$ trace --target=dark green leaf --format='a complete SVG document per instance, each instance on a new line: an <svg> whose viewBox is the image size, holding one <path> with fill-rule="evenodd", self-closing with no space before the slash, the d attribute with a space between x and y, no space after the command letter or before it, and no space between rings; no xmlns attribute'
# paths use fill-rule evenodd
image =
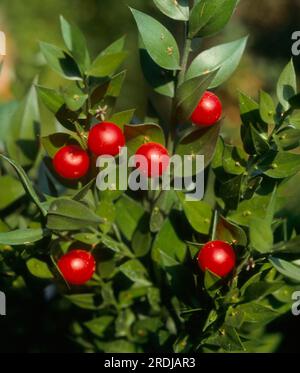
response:
<svg viewBox="0 0 300 373"><path fill-rule="evenodd" d="M80 30L77 26L66 21L66 20L62 15L60 18L62 34L64 39L65 44L69 51L71 53L75 60L82 69L83 72L89 67L90 61L89 53L88 52L85 38Z"/></svg>
<svg viewBox="0 0 300 373"><path fill-rule="evenodd" d="M135 109L130 109L132 110L127 110L122 112L114 113L109 119L109 121L114 123L120 127L122 129L123 129L125 124L130 124L133 118L135 111Z"/></svg>
<svg viewBox="0 0 300 373"><path fill-rule="evenodd" d="M202 75L210 71L218 70L217 74L211 83L208 88L214 88L219 86L225 82L231 76L238 66L246 46L247 41L248 37L245 37L238 40L229 43L223 44L217 46L207 50L201 53L194 59L189 68L187 72L186 79L191 79L198 76Z"/></svg>
<svg viewBox="0 0 300 373"><path fill-rule="evenodd" d="M117 52L119 53L103 54L103 53L99 55L86 72L87 75L97 77L104 77L111 76L120 66L124 61L128 53L124 52Z"/></svg>
<svg viewBox="0 0 300 373"><path fill-rule="evenodd" d="M227 24L231 17L234 11L237 4L237 0L202 0L196 3L191 12L190 19L190 30L189 34L192 38L196 36L201 37L209 36L218 32Z"/></svg>
<svg viewBox="0 0 300 373"><path fill-rule="evenodd" d="M60 133L58 132L41 138L41 142L48 155L52 158L53 158L58 151L59 150L66 145L69 145L70 143L75 144L73 143L78 144L78 143L70 133Z"/></svg>
<svg viewBox="0 0 300 373"><path fill-rule="evenodd" d="M156 64L164 68L170 70L178 70L180 67L180 59L178 47L176 41L170 32L161 24L153 18L137 10L130 8L135 19L142 39L145 46L149 54Z"/></svg>
<svg viewBox="0 0 300 373"><path fill-rule="evenodd" d="M24 196L25 192L23 187L20 181L16 179L9 175L5 175L0 177L0 190L3 191L8 191L8 193L1 192L0 197L0 210L4 209L6 208L19 199Z"/></svg>
<svg viewBox="0 0 300 373"><path fill-rule="evenodd" d="M7 232L1 232L0 235L0 244L6 245L10 245L14 246L31 244L37 242L41 240L47 235L49 234L46 230L40 229L21 229L19 230Z"/></svg>
<svg viewBox="0 0 300 373"><path fill-rule="evenodd" d="M51 44L46 43L42 42L40 45L40 49L46 60L48 65L56 72L66 79L75 80L82 80L81 74L77 65L71 56L61 49Z"/></svg>
<svg viewBox="0 0 300 373"><path fill-rule="evenodd" d="M63 97L60 93L55 90L46 87L38 86L36 86L40 98L44 104L52 113L57 114L65 102Z"/></svg>
<svg viewBox="0 0 300 373"><path fill-rule="evenodd" d="M6 138L6 145L9 156L15 160L20 166L25 167L32 165L35 160L39 150L39 146L38 137L40 133L40 117L37 97L36 92L34 87L31 87L30 91L16 111L11 119L9 132Z"/></svg>
<svg viewBox="0 0 300 373"><path fill-rule="evenodd" d="M165 141L164 134L161 127L156 124L141 124L137 125L124 125L124 133L126 140L126 144L130 151L134 154L140 146L148 142L155 142L160 144L165 145Z"/></svg>
<svg viewBox="0 0 300 373"><path fill-rule="evenodd" d="M292 59L285 68L279 78L277 85L277 94L279 101L285 110L286 110L290 107L289 100L291 98L296 95L297 91L297 87L296 76L294 65Z"/></svg>
<svg viewBox="0 0 300 373"><path fill-rule="evenodd" d="M156 92L162 95L173 98L175 94L175 88L174 79L172 71L166 70L157 65L150 56L143 44L140 40L140 55L141 65L143 72L145 78L148 83L154 90Z"/></svg>
<svg viewBox="0 0 300 373"><path fill-rule="evenodd" d="M273 232L270 223L267 219L256 218L252 218L250 222L249 231L250 239L250 243L252 248L260 253L268 253L273 245Z"/></svg>
<svg viewBox="0 0 300 373"><path fill-rule="evenodd" d="M138 203L127 196L124 195L122 198L120 198L116 204L117 213L116 222L121 231L126 238L126 239L130 241L138 225L140 220L144 214L144 210L142 206Z"/></svg>
<svg viewBox="0 0 300 373"><path fill-rule="evenodd" d="M192 227L198 232L204 234L208 234L209 232L212 216L212 208L208 204L203 201L186 201L183 193L177 192L182 205L183 209L188 220Z"/></svg>
<svg viewBox="0 0 300 373"><path fill-rule="evenodd" d="M65 231L78 230L85 229L90 226L96 226L104 221L98 217L95 213L83 204L79 202L65 198L61 198L54 201L50 206L47 219L47 226L50 230Z"/></svg>
<svg viewBox="0 0 300 373"><path fill-rule="evenodd" d="M300 267L297 265L276 257L270 257L269 260L276 270L283 275L295 281L300 282Z"/></svg>
<svg viewBox="0 0 300 373"><path fill-rule="evenodd" d="M147 277L147 271L143 265L137 260L133 259L126 262L119 267L119 270L127 277L136 284L138 284L144 286L151 285Z"/></svg>
<svg viewBox="0 0 300 373"><path fill-rule="evenodd" d="M164 265L170 266L168 265L174 265L178 264L178 260L183 261L185 257L186 251L186 246L184 242L180 238L176 229L170 219L166 219L161 228L155 239L153 246L153 254L155 257L155 252L158 256L157 260L161 255L158 253L164 253L173 260L173 263L168 263L166 261ZM167 257L162 256L163 259Z"/></svg>
<svg viewBox="0 0 300 373"><path fill-rule="evenodd" d="M1 154L0 153L0 158L1 158L6 161L14 168L18 175L22 183L25 190L30 196L41 212L44 216L48 213L47 212L44 208L29 179L27 175L23 169L12 160L8 158Z"/></svg>
<svg viewBox="0 0 300 373"><path fill-rule="evenodd" d="M277 135L278 141L283 150L291 150L297 148L300 144L300 129L295 129L293 128L290 127L282 129Z"/></svg>
<svg viewBox="0 0 300 373"><path fill-rule="evenodd" d="M243 246L247 246L247 238L246 234L242 228L235 224L227 220L223 217L221 216L219 219L216 230L216 239L219 240L229 242L234 242L238 245Z"/></svg>
<svg viewBox="0 0 300 373"><path fill-rule="evenodd" d="M187 21L189 20L189 4L188 0L154 0L155 5L159 8L162 13L171 18L176 20Z"/></svg>
<svg viewBox="0 0 300 373"><path fill-rule="evenodd" d="M261 90L260 93L260 103L259 107L260 115L263 121L269 124L274 123L274 119L276 112L276 110L274 102L271 96L267 93Z"/></svg>
<svg viewBox="0 0 300 373"><path fill-rule="evenodd" d="M197 106L201 98L217 74L217 70L212 71L192 79L189 79L179 86L176 94L178 118L181 122L189 119L191 115Z"/></svg>
<svg viewBox="0 0 300 373"><path fill-rule="evenodd" d="M258 165L259 169L260 169L268 176L272 178L278 179L290 177L294 175L300 171L300 155L291 153L283 152L272 152L260 163Z"/></svg>
<svg viewBox="0 0 300 373"><path fill-rule="evenodd" d="M113 322L114 318L111 316L100 316L84 323L85 327L96 336L99 337L103 337L104 333L111 323Z"/></svg>
<svg viewBox="0 0 300 373"><path fill-rule="evenodd" d="M46 263L35 258L30 258L26 263L26 265L29 271L33 276L43 279L52 279L53 277L53 275L49 269L47 264Z"/></svg>

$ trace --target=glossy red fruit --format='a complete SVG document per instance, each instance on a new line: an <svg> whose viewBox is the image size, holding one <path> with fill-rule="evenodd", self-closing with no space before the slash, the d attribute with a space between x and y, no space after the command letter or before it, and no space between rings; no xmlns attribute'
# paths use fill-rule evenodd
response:
<svg viewBox="0 0 300 373"><path fill-rule="evenodd" d="M202 271L204 271L207 269L219 276L224 277L228 275L232 271L235 266L236 262L236 256L232 246L225 242L221 241L211 241L204 245L200 251L198 255L198 263Z"/></svg>
<svg viewBox="0 0 300 373"><path fill-rule="evenodd" d="M137 161L137 164L140 171L144 176L152 177L156 177L160 176L165 172L168 167L170 159L167 149L159 143L150 142L140 146L136 153L136 157L138 155L144 156L146 160L145 164Z"/></svg>
<svg viewBox="0 0 300 373"><path fill-rule="evenodd" d="M107 122L103 122L98 124L97 124L90 130L88 138L88 146L91 152L98 156L105 155L109 155L114 156L120 153L120 148L124 146L125 142L125 138L123 132L118 126L113 123Z"/></svg>
<svg viewBox="0 0 300 373"><path fill-rule="evenodd" d="M90 163L89 157L87 153L83 149L78 146L74 145L68 145L60 149L55 155L53 160L53 164L54 168L58 175L66 179L79 179L84 176L85 176L89 169Z"/></svg>
<svg viewBox="0 0 300 373"><path fill-rule="evenodd" d="M69 284L76 285L82 285L91 279L95 272L96 264L95 260L92 254L84 250L78 249L74 249L61 257L57 263L60 270L64 278Z"/></svg>
<svg viewBox="0 0 300 373"><path fill-rule="evenodd" d="M213 125L218 122L221 117L222 113L222 106L221 102L217 96L211 92L206 91L200 101L197 107L190 118L193 123L199 126L209 127Z"/></svg>

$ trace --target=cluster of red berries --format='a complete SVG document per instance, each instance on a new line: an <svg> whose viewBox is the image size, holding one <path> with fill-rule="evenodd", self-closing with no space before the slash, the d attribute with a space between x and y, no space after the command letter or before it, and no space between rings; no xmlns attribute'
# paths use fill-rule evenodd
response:
<svg viewBox="0 0 300 373"><path fill-rule="evenodd" d="M91 279L95 272L96 266L96 262L92 254L82 249L75 249L64 255L58 260L58 267L63 277L69 284L76 285L82 285ZM222 241L211 241L202 248L198 256L198 264L203 272L207 269L221 277L225 277L233 270L236 261L236 257L232 246ZM125 138L123 132L116 124L108 122L102 122L94 126L90 131L88 137L88 147L89 151L97 156L106 155L116 156L125 144ZM88 153L77 145L69 145L60 149L56 154L53 160L53 164L56 171L59 175L67 179L80 179L86 175L90 166L90 159ZM145 156L147 164L136 162L141 172L141 173L149 177L156 177L162 175L168 166L169 155L167 149L159 143L151 142L141 145L135 154ZM222 112L222 106L220 101L217 96L210 92L205 92L197 107L193 113L190 119L196 126L208 127L213 125L220 119Z"/></svg>
<svg viewBox="0 0 300 373"><path fill-rule="evenodd" d="M88 147L89 151L97 156L107 155L116 156L125 144L125 138L123 132L116 124L109 122L102 122L94 126L90 131L88 135ZM54 168L58 175L66 179L80 179L86 175L90 167L90 158L87 152L78 145L68 145L61 148L55 155L53 161ZM169 162L169 155L167 149L159 143L150 142L142 145L137 151L135 155L141 155L145 157L147 161L147 165L138 163L141 173L149 177L154 177L161 176L168 166ZM191 116L191 121L196 125L205 127L212 126L220 119L222 111L222 106L220 101L217 96L210 92L205 92L197 107ZM152 171L151 165L154 166Z"/></svg>
<svg viewBox="0 0 300 373"><path fill-rule="evenodd" d="M200 251L197 258L199 266L203 272L209 270L220 277L225 277L230 273L231 273L236 263L236 256L232 246L225 242L221 241L211 241L204 245ZM96 261L92 254L85 250L81 249L74 249L61 257L58 262L58 267L65 281L72 285L83 285L93 277L96 269Z"/></svg>

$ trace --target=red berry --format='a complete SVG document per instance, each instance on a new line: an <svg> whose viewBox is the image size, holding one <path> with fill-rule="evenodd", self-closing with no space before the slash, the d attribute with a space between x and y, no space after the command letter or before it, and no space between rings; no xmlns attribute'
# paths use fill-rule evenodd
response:
<svg viewBox="0 0 300 373"><path fill-rule="evenodd" d="M236 260L236 256L232 246L225 242L221 241L211 241L204 245L198 255L198 263L202 271L204 271L207 269L219 276L224 277L228 275L232 271L235 266Z"/></svg>
<svg viewBox="0 0 300 373"><path fill-rule="evenodd" d="M54 168L58 175L66 179L78 179L86 175L89 169L90 163L89 157L87 153L82 149L78 146L74 145L68 145L60 149L55 155L53 160L53 164Z"/></svg>
<svg viewBox="0 0 300 373"><path fill-rule="evenodd" d="M135 155L141 155L145 157L147 165L137 161L137 165L140 171L144 176L153 177L157 177L162 175L168 167L170 158L167 149L159 143L150 142L140 146Z"/></svg>
<svg viewBox="0 0 300 373"><path fill-rule="evenodd" d="M91 152L98 156L105 155L109 155L114 156L119 154L120 150L125 144L125 139L124 135L122 131L118 126L113 123L107 122L103 122L98 124L97 124L90 130L88 140L88 146Z"/></svg>
<svg viewBox="0 0 300 373"><path fill-rule="evenodd" d="M221 118L222 112L222 105L218 97L214 94L212 92L206 91L202 97L197 107L193 113L190 119L194 124L201 126L205 126L205 127L214 125Z"/></svg>
<svg viewBox="0 0 300 373"><path fill-rule="evenodd" d="M61 257L58 262L58 267L65 280L70 284L75 285L82 285L91 279L95 272L96 264L95 260L91 253L80 249L76 249L69 252Z"/></svg>

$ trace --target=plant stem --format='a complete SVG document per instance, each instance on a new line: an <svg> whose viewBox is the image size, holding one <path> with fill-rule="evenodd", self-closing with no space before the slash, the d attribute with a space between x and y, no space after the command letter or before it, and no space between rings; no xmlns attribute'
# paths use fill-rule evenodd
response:
<svg viewBox="0 0 300 373"><path fill-rule="evenodd" d="M182 59L181 64L181 69L177 74L175 81L175 91L176 93L178 87L184 82L185 75L187 67L189 56L191 50L191 46L192 40L186 37L184 46ZM168 139L168 150L171 155L173 154L175 140L177 119L176 116L176 111L177 107L176 102L176 96L173 100L172 115L171 114L170 129ZM185 23L185 33L187 36L187 23Z"/></svg>
<svg viewBox="0 0 300 373"><path fill-rule="evenodd" d="M184 81L186 71L188 62L189 56L191 50L191 46L192 40L188 38L187 38L185 42L181 66L181 69L178 75L178 81L177 83L179 87Z"/></svg>

